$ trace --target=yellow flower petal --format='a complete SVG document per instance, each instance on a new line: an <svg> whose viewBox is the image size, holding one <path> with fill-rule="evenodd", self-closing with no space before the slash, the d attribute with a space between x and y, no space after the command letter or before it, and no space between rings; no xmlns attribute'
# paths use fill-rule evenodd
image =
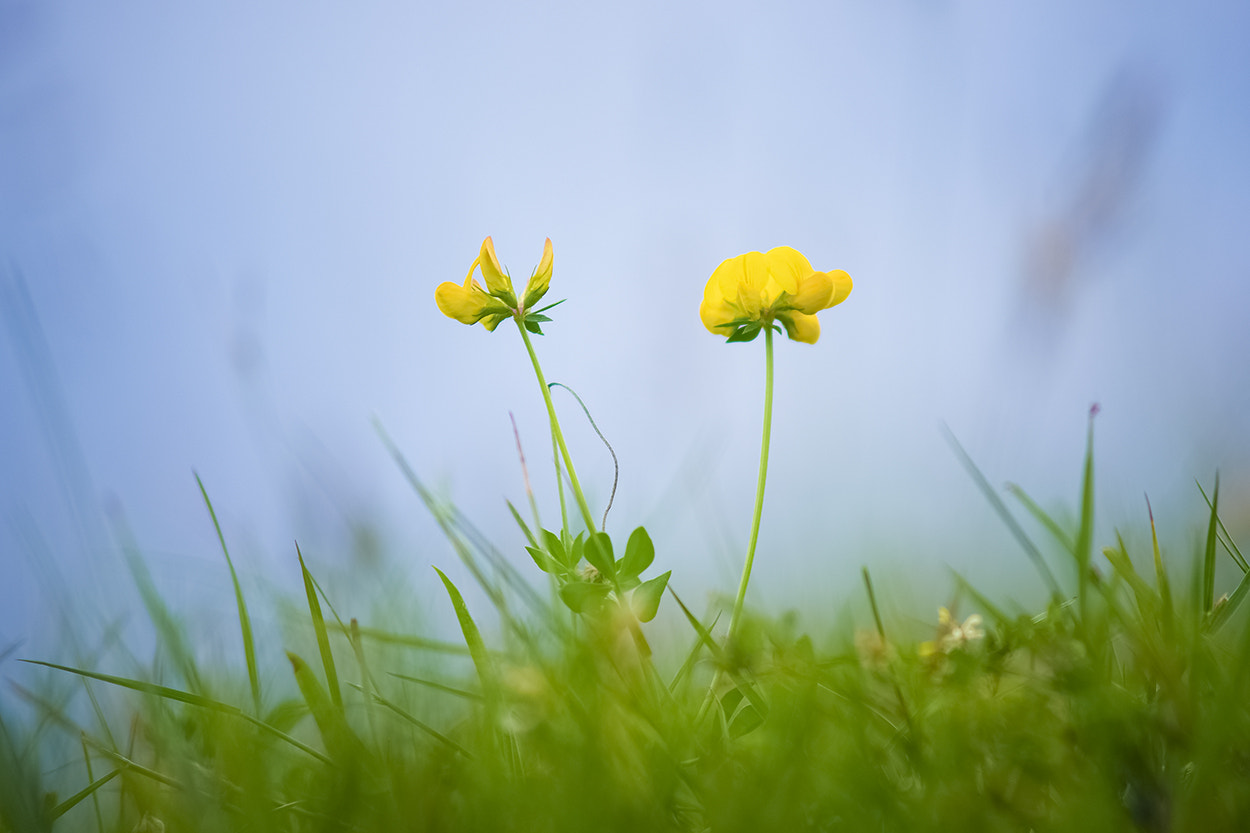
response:
<svg viewBox="0 0 1250 833"><path fill-rule="evenodd" d="M793 248L786 246L780 246L769 250L767 256L772 263L772 271L775 278L786 292L792 295L799 293L802 280L815 271L806 257Z"/></svg>
<svg viewBox="0 0 1250 833"><path fill-rule="evenodd" d="M526 310L530 310L543 296L547 292L553 272L553 253L551 239L547 238L545 242L543 256L538 266L528 282L525 291L523 305Z"/></svg>
<svg viewBox="0 0 1250 833"><path fill-rule="evenodd" d="M851 292L853 287L853 283L849 274L842 270L834 270L827 273L833 281L834 285L833 295L827 306L831 307L839 304L847 298Z"/></svg>
<svg viewBox="0 0 1250 833"><path fill-rule="evenodd" d="M468 286L450 282L441 283L436 289L435 296L436 304L445 315L467 325L475 324L487 316L502 313L506 314L511 311L501 302L484 291L471 279Z"/></svg>
<svg viewBox="0 0 1250 833"><path fill-rule="evenodd" d="M491 298L483 292L472 287L468 288L453 282L443 282L436 288L435 299L438 307L442 313L462 323L473 325L485 314L484 309Z"/></svg>
<svg viewBox="0 0 1250 833"><path fill-rule="evenodd" d="M820 336L820 324L815 315L810 315L795 311L781 313L777 319L782 323L790 339L804 343L815 344Z"/></svg>
<svg viewBox="0 0 1250 833"><path fill-rule="evenodd" d="M787 302L800 312L808 315L812 315L830 306L830 302L835 288L833 279L828 273L818 272L812 272L799 282L798 291Z"/></svg>
<svg viewBox="0 0 1250 833"><path fill-rule="evenodd" d="M488 292L493 295L513 292L511 280L504 272L495 253L492 239L489 235L482 243L479 258L479 264L486 283Z"/></svg>

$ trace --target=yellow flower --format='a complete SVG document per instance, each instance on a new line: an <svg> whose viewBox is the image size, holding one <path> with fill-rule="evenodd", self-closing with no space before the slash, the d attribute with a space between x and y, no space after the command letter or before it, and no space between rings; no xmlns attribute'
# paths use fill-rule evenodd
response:
<svg viewBox="0 0 1250 833"><path fill-rule="evenodd" d="M552 245L549 237L545 242L542 259L527 283L522 302L518 303L510 277L502 268L494 250L492 238L488 236L483 242L478 257L472 264L463 284L444 282L437 287L435 297L439 309L447 316L468 325L482 322L487 330L493 330L503 320L509 317L518 317L521 321L548 289L553 269ZM473 277L479 268L486 285L485 290Z"/></svg>
<svg viewBox="0 0 1250 833"><path fill-rule="evenodd" d="M816 272L803 255L793 248L781 246L764 253L751 252L723 261L708 279L700 309L700 316L706 328L713 333L727 336L730 341L751 341L763 327L781 323L790 339L813 344L819 339L820 328L816 313L842 302L851 292L852 280L845 271Z"/></svg>

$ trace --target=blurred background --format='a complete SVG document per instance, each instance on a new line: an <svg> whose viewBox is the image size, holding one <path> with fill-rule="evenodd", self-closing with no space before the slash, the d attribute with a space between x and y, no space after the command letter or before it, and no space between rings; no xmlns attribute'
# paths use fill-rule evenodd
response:
<svg viewBox="0 0 1250 833"><path fill-rule="evenodd" d="M486 234L521 281L553 239L555 320L536 344L548 377L578 391L620 458L620 485L607 527L618 536L645 522L678 591L698 601L735 588L749 528L762 416L763 344L726 345L703 329L696 313L706 278L725 257L784 244L855 278L849 301L823 314L819 344L778 343L772 467L751 602L772 609L826 610L860 593L860 565L911 583L921 621L949 592L946 565L1027 597L1031 570L943 438L946 423L996 486L1014 480L1063 518L1076 507L1088 409L1095 402L1100 545L1119 527L1142 542L1148 492L1165 539L1187 556L1205 509L1193 483L1221 469L1227 521L1244 543L1250 492L1250 49L1250 6L1240 2L852 3L318 3L106 4L0 0L0 654L53 654L74 627L143 639L144 620L124 554L142 553L160 593L208 639L235 643L230 579L192 472L207 486L255 611L300 591L295 540L345 613L368 620L385 599L412 617L451 620L430 564L472 583L374 433L376 416L424 479L459 506L522 570L533 570L503 500L524 507L525 491L509 415L514 414L546 525L558 517L543 403L516 330L467 328L440 315L432 299L438 282L462 279ZM571 397L555 391L571 447L596 512L606 504L614 468Z"/></svg>

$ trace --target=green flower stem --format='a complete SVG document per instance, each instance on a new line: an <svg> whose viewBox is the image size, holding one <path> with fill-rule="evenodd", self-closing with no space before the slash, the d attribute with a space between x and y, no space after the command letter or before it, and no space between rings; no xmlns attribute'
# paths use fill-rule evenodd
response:
<svg viewBox="0 0 1250 833"><path fill-rule="evenodd" d="M566 443L559 425L549 389L531 341L522 321L518 318L514 318L530 357L541 388L542 393L548 412L552 430L557 442L562 459L588 531L593 532L598 530L579 483Z"/></svg>
<svg viewBox="0 0 1250 833"><path fill-rule="evenodd" d="M747 555L729 627L729 638L733 638L739 624L756 548L762 513L768 463L772 415L772 401L774 376L773 367L773 331L771 324L764 327L766 356L766 375L764 409L763 432L756 498Z"/></svg>

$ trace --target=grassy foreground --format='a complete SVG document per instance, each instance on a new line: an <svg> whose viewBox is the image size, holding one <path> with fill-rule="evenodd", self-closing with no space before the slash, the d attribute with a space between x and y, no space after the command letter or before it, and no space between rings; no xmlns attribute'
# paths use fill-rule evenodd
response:
<svg viewBox="0 0 1250 833"><path fill-rule="evenodd" d="M690 623L688 644L650 646L635 617L613 603L577 615L554 594L539 594L486 544L454 510L437 503L394 452L498 610L499 632L485 640L456 587L440 573L465 639L456 645L342 622L305 568L306 624L319 649L311 656L291 655L288 670L257 668L253 634L243 592L236 597L247 666L232 675L198 669L176 617L152 594L145 598L162 643L147 676L116 676L101 670L50 665L49 675L77 675L77 705L101 703L108 689L125 693L120 710L97 705L81 725L71 718L73 704L10 685L42 719L26 727L0 714L0 831L624 830L1236 830L1250 815L1250 632L1241 605L1250 584L1246 561L1219 521L1216 484L1204 547L1172 568L1191 577L1174 589L1164 552L1128 553L1118 541L1091 564L1092 459L1088 457L1079 529L1064 530L1021 494L1021 502L1081 571L1067 593L1040 560L1042 580L1055 585L1050 606L1032 613L1004 610L957 578L960 599L976 613L961 621L943 611L930 640L918 644L896 637L879 617L867 570L864 577L873 615L859 628L817 641L785 621L746 616L738 634L725 643L718 612L702 622L668 591ZM1228 596L1214 596L1216 558L1230 557L1246 576ZM82 753L64 761L40 759L53 737L70 738ZM73 796L48 793L46 772L80 785ZM289 684L262 690L261 681L285 677ZM1041 556L1012 519L1026 551Z"/></svg>
<svg viewBox="0 0 1250 833"><path fill-rule="evenodd" d="M942 608L925 640L881 617L868 569L862 576L870 614L857 627L809 636L789 618L763 618L745 604L763 510L772 417L774 335L813 345L821 334L816 315L843 302L852 290L845 271L819 272L788 246L727 259L711 276L699 312L705 327L733 344L763 339L766 358L763 434L755 506L741 581L733 602L693 611L670 585L671 571L647 576L657 552L642 526L615 545L581 489L550 391L530 335L540 336L554 304L536 309L552 279L552 245L518 294L487 237L464 282L440 284L435 299L446 316L490 331L513 319L536 375L549 417L560 512L559 528L544 529L526 476L532 523L508 505L548 586L541 593L453 508L435 499L384 434L383 441L494 609L472 611L456 585L437 572L463 638L449 644L340 615L298 552L303 579L302 639L255 630L221 527L216 528L234 585L245 667L226 672L201 666L177 617L133 565L160 645L151 663L64 665L28 657L23 682L10 682L30 718L20 723L0 701L0 833L36 831L491 831L1051 831L1244 831L1250 818L1250 629L1242 603L1250 589L1250 566L1220 521L1218 479L1211 494L1204 541L1193 554L1162 553L1150 516L1151 552L1129 552L1120 538L1099 549L1094 542L1092 413L1075 530L1060 525L1018 488L1012 492L1031 526L1045 531L1063 561L1053 566L956 442L956 452L1033 563L1050 601L1041 611L996 603L956 576L962 618ZM684 639L659 642L649 625L663 603L688 624ZM256 643L301 646L282 668L261 667ZM1228 557L1241 575L1229 594L1217 596L1216 561Z"/></svg>

